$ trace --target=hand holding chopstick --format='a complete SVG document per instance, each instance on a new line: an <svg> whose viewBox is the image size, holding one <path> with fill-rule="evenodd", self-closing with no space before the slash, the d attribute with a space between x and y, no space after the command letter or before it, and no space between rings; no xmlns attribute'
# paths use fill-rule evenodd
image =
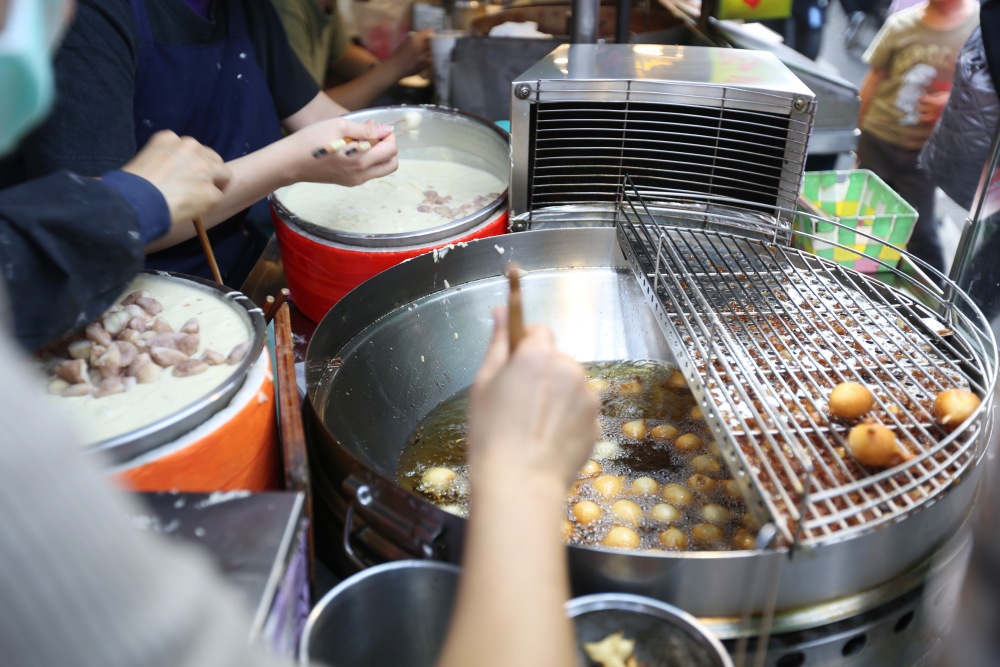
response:
<svg viewBox="0 0 1000 667"><path fill-rule="evenodd" d="M351 146L344 152L344 156L350 156L360 152L365 152L381 140L360 140L349 137L334 139L328 144L315 149L312 154L314 158L319 159L331 153L338 151L346 146ZM389 124L395 134L417 132L423 116L418 112L413 110L405 113L402 118ZM364 123L366 127L374 126L374 121L370 119Z"/></svg>
<svg viewBox="0 0 1000 667"><path fill-rule="evenodd" d="M508 312L508 333L510 354L513 354L517 346L524 337L523 305L520 284L520 267L515 263L511 263L506 271L509 283Z"/></svg>

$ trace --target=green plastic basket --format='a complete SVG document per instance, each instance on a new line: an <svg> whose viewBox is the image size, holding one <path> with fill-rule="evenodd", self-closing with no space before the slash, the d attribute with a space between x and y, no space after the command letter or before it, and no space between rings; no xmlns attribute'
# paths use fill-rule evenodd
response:
<svg viewBox="0 0 1000 667"><path fill-rule="evenodd" d="M795 234L795 245L802 249L865 273L891 270L876 260L880 260L891 267L896 266L913 230L918 213L873 172L866 170L806 172L799 200L799 211L839 222L842 226L806 215L796 215L794 229L814 236L810 237ZM877 238L884 243L873 241L856 233L855 228Z"/></svg>

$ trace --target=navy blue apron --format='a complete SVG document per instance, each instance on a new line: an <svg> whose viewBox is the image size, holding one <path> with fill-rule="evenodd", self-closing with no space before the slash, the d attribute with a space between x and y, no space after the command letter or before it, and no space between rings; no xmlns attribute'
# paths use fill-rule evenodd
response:
<svg viewBox="0 0 1000 667"><path fill-rule="evenodd" d="M214 44L177 45L155 42L144 0L130 0L137 23L139 43L133 108L137 146L142 147L155 132L168 128L182 136L191 136L215 150L226 162L257 150L281 138L281 126L265 77L256 59L247 28L245 15L240 0L226 1L227 36ZM245 211L208 231L223 278L229 286L238 288L261 252L265 240L256 228L245 221ZM148 255L146 265L151 268L211 277L208 265L197 239Z"/></svg>

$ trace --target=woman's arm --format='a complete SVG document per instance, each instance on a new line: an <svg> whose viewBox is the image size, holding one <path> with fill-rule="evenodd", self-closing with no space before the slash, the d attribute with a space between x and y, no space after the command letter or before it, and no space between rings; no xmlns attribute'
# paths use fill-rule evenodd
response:
<svg viewBox="0 0 1000 667"><path fill-rule="evenodd" d="M355 186L393 172L398 166L395 137L390 126L357 123L339 118L332 118L309 126L255 152L226 163L233 175L224 190L224 200L203 216L204 225L209 228L227 219L280 187L303 181L339 184L345 186ZM316 149L346 137L370 141L372 148L349 155L345 147L317 159L312 155ZM169 247L194 236L194 225L175 225L167 235L147 246L147 253Z"/></svg>
<svg viewBox="0 0 1000 667"><path fill-rule="evenodd" d="M550 331L533 326L512 356L508 354L506 315L502 310L497 315L497 326L485 362L473 385L469 423L469 456L471 483L471 512L464 550L463 569L456 608L438 667L508 667L512 665L544 665L548 667L576 667L576 654L572 624L563 610L569 595L566 550L559 531L565 510L566 489L598 438L596 398L585 384L583 371L575 361L555 351Z"/></svg>

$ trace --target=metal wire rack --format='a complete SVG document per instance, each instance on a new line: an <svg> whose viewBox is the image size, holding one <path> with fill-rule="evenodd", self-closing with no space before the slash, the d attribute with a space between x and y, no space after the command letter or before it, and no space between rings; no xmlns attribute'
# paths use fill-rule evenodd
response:
<svg viewBox="0 0 1000 667"><path fill-rule="evenodd" d="M787 230L780 225L749 224L738 200L674 207L678 193L637 188L627 176L619 197L616 224L618 237L732 472L759 521L775 523L782 542L796 549L876 529L930 504L947 492L983 454L992 416L991 404L996 375L997 349L989 324L967 296L941 276L943 291L894 267L889 277L895 286L788 246ZM853 423L830 416L827 401L831 389L844 380L864 383L874 394L875 406L865 419L886 425L916 457L903 464L884 470L866 468L852 457L845 438ZM930 408L938 392L954 387L970 388L983 399L979 410L958 428L949 432L935 422Z"/></svg>

